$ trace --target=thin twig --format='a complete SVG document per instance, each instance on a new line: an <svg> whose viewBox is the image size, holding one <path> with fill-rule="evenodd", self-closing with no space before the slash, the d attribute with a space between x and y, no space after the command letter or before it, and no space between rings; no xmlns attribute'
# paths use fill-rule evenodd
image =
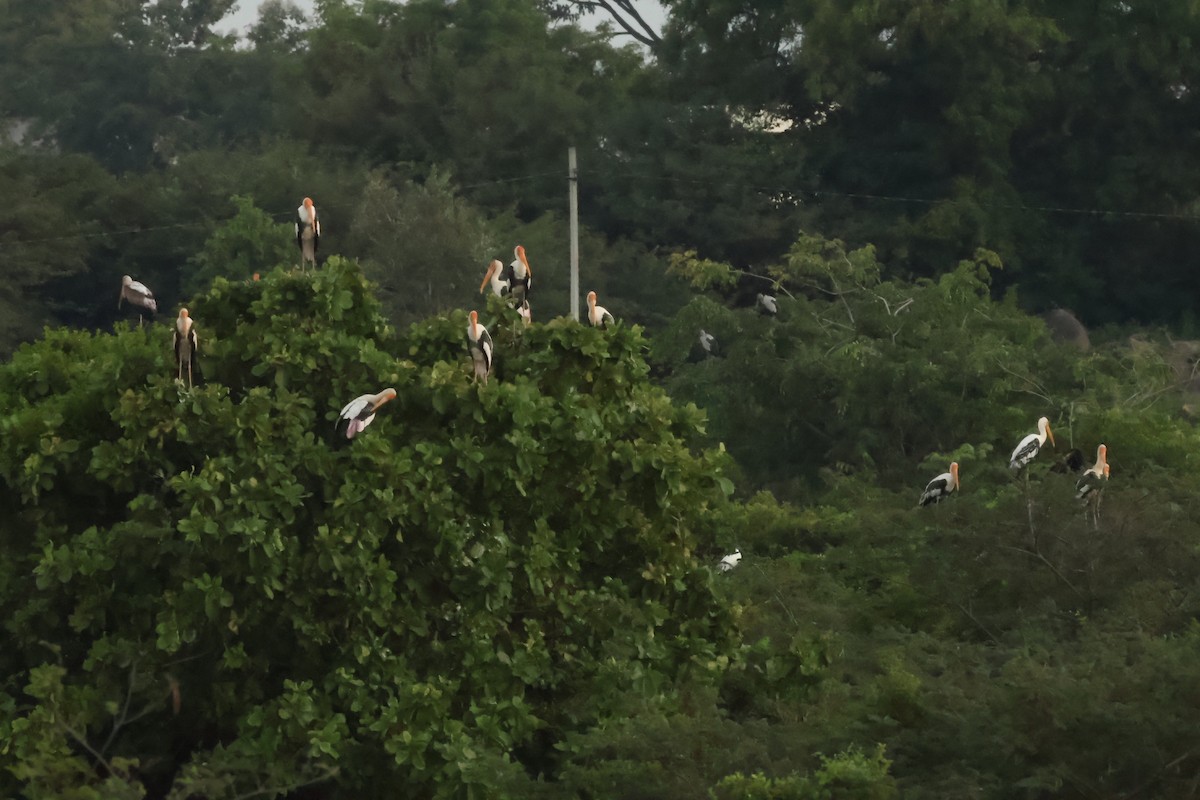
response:
<svg viewBox="0 0 1200 800"><path fill-rule="evenodd" d="M1039 552L1032 551L1017 547L1001 545L1002 548L1010 550L1034 557L1040 560L1061 580L1084 601L1086 598L1054 565Z"/></svg>
<svg viewBox="0 0 1200 800"><path fill-rule="evenodd" d="M964 606L960 603L956 603L959 609L982 631L997 645L1001 645L1000 640L985 626Z"/></svg>

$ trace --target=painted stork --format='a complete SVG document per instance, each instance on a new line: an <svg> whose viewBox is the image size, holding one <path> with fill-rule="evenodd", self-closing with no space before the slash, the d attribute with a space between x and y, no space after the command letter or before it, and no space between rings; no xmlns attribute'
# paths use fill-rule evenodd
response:
<svg viewBox="0 0 1200 800"><path fill-rule="evenodd" d="M491 372L493 364L493 342L485 326L479 324L477 311L472 310L469 315L470 321L467 330L467 342L468 350L472 358L474 369L474 382L482 380L485 385Z"/></svg>
<svg viewBox="0 0 1200 800"><path fill-rule="evenodd" d="M939 503L960 487L959 476L959 466L957 462L951 462L948 472L940 474L931 480L927 485L919 500L919 506L923 507L932 504Z"/></svg>
<svg viewBox="0 0 1200 800"><path fill-rule="evenodd" d="M526 325L530 325L532 321L531 308L528 300L524 300L517 309L518 314L522 319Z"/></svg>
<svg viewBox="0 0 1200 800"><path fill-rule="evenodd" d="M1038 422L1038 432L1025 436L1016 447L1011 455L1009 467L1015 473L1019 472L1035 459L1048 438L1053 447L1055 444L1053 434L1050 428L1048 418L1042 416Z"/></svg>
<svg viewBox="0 0 1200 800"><path fill-rule="evenodd" d="M310 262L316 268L316 257L319 246L321 226L314 203L309 197L305 197L297 210L298 219L295 225L296 242L301 254L302 260L301 267Z"/></svg>
<svg viewBox="0 0 1200 800"><path fill-rule="evenodd" d="M588 310L588 317L589 321L593 327L599 327L605 329L610 325L615 323L615 319L612 314L602 307L597 305L597 296L595 291L589 291L587 296Z"/></svg>
<svg viewBox="0 0 1200 800"><path fill-rule="evenodd" d="M157 304L152 292L142 283L134 280L128 275L124 275L122 279L122 286L118 303L118 309L124 300L139 308L139 327L142 322L143 312L156 313L157 309Z"/></svg>
<svg viewBox="0 0 1200 800"><path fill-rule="evenodd" d="M510 265L510 289L519 302L524 301L531 289L532 272L523 246L517 245L514 249L515 258Z"/></svg>
<svg viewBox="0 0 1200 800"><path fill-rule="evenodd" d="M378 410L386 403L392 400L398 395L394 388L387 388L377 394L364 394L354 399L342 409L334 426L339 432L344 430L346 439L352 439L372 422Z"/></svg>
<svg viewBox="0 0 1200 800"><path fill-rule="evenodd" d="M1105 444L1099 444L1097 451L1097 459L1094 466L1085 471L1077 483L1075 498L1084 504L1086 510L1090 508L1093 520L1098 526L1099 506L1104 486L1110 475L1110 466L1107 461L1107 448Z"/></svg>
<svg viewBox="0 0 1200 800"><path fill-rule="evenodd" d="M700 329L698 340L700 346L706 355L715 355L716 341L714 336L708 333L704 329Z"/></svg>
<svg viewBox="0 0 1200 800"><path fill-rule="evenodd" d="M485 276L480 286L480 295L490 283L494 295L504 298L511 292L511 271L506 271L500 259L493 259L488 266Z"/></svg>
<svg viewBox="0 0 1200 800"><path fill-rule="evenodd" d="M176 321L175 330L173 334L173 346L177 367L177 380L182 382L185 365L186 367L188 389L193 387L193 367L194 359L198 349L198 339L188 309L182 308Z"/></svg>
<svg viewBox="0 0 1200 800"><path fill-rule="evenodd" d="M777 314L778 309L777 300L774 296L761 293L759 293L756 299L759 310L763 313L771 315Z"/></svg>
<svg viewBox="0 0 1200 800"><path fill-rule="evenodd" d="M722 572L727 572L738 566L742 556L739 547L734 553L724 556L718 564L718 570Z"/></svg>

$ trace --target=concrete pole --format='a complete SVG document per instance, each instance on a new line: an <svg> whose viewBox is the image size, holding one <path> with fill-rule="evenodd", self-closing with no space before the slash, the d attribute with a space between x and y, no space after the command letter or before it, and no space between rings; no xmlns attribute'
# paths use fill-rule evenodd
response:
<svg viewBox="0 0 1200 800"><path fill-rule="evenodd" d="M580 317L579 253L578 202L578 172L576 156L576 148L572 146L568 150L568 167L570 231L570 311L572 319L578 321Z"/></svg>

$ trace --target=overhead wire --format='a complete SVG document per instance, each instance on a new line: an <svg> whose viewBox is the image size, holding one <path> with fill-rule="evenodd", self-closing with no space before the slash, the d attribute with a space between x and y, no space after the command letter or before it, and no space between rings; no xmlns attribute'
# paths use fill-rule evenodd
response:
<svg viewBox="0 0 1200 800"><path fill-rule="evenodd" d="M765 185L736 179L691 178L640 171L605 173L610 178L631 178L681 184L719 186L736 186L777 197L798 198L792 202L803 203L803 198L836 198L933 206L956 202L953 198L926 198L910 196L837 191L822 189L799 189L794 187ZM1190 221L1200 221L1200 214L1195 214L988 202L975 202L978 207L1104 217ZM128 236L182 229L211 226L234 219L227 217L215 220L191 221L105 231L72 233L48 237L0 241L0 251L18 246L65 241ZM460 192L491 186L513 184L548 177L566 177L565 171L556 170L466 184L456 187ZM274 219L286 220L294 211L266 212ZM343 204L322 204L325 209L347 207Z"/></svg>

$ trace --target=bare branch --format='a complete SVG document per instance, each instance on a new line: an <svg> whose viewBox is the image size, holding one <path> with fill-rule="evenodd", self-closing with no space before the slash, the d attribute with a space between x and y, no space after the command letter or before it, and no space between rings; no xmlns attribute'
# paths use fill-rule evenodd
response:
<svg viewBox="0 0 1200 800"><path fill-rule="evenodd" d="M649 25L636 9L630 0L585 0L576 4L592 10L600 9L604 11L624 29L626 33L647 47L653 48L661 42L661 38L657 31Z"/></svg>

